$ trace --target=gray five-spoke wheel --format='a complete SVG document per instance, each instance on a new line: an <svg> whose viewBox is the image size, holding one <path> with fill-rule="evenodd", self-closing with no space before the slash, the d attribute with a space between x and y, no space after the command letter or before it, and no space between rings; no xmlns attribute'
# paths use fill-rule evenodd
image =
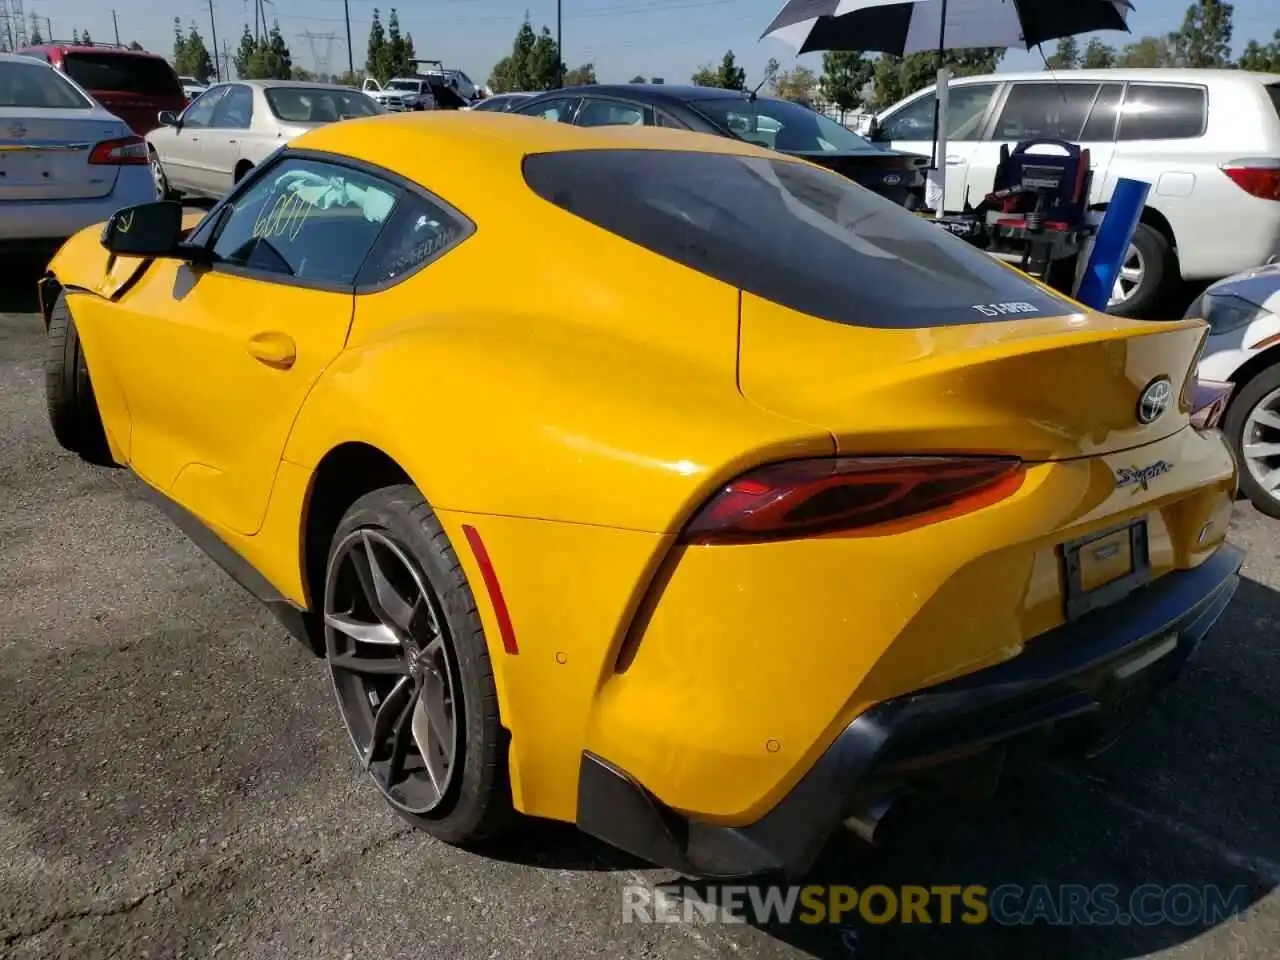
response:
<svg viewBox="0 0 1280 960"><path fill-rule="evenodd" d="M1145 277L1146 267L1143 255L1137 246L1130 244L1113 287L1109 308L1113 308L1128 301L1142 284Z"/></svg>
<svg viewBox="0 0 1280 960"><path fill-rule="evenodd" d="M1266 394L1249 412L1245 421L1241 443L1241 449L1246 467L1259 486L1274 499L1280 500L1280 387Z"/></svg>
<svg viewBox="0 0 1280 960"><path fill-rule="evenodd" d="M460 703L451 643L439 602L428 581L406 551L382 531L364 527L349 534L333 552L327 580L324 607L326 647L334 688L344 720L363 766L390 802L407 813L423 816L436 808L447 795L458 767Z"/></svg>

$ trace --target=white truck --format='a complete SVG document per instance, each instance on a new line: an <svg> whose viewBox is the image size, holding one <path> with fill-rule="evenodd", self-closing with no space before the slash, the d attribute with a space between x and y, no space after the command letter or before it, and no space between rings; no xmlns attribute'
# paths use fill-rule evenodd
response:
<svg viewBox="0 0 1280 960"><path fill-rule="evenodd" d="M366 78L363 83L363 91L389 111L396 112L416 111L434 109L436 105L429 78L424 77L401 77L388 80L383 86L375 78Z"/></svg>

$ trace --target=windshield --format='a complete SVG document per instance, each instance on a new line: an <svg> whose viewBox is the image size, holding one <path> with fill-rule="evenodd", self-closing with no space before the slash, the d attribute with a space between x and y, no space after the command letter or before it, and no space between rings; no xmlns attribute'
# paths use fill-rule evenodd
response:
<svg viewBox="0 0 1280 960"><path fill-rule="evenodd" d="M147 56L110 53L67 53L63 60L63 69L77 83L92 93L105 92L124 92L144 95L169 94L181 96L182 92L177 76L163 59Z"/></svg>
<svg viewBox="0 0 1280 960"><path fill-rule="evenodd" d="M830 118L793 102L763 98L753 101L728 97L693 101L690 105L724 129L749 142L785 152L880 152L873 144Z"/></svg>
<svg viewBox="0 0 1280 960"><path fill-rule="evenodd" d="M298 87L266 88L265 95L272 112L281 121L297 123L323 123L352 118L376 115L384 112L373 100L362 92L320 87L316 88Z"/></svg>
<svg viewBox="0 0 1280 960"><path fill-rule="evenodd" d="M422 82L410 80L390 80L384 87L384 89L389 89L415 91L420 91Z"/></svg>
<svg viewBox="0 0 1280 960"><path fill-rule="evenodd" d="M34 62L30 64L9 61L0 63L0 107L13 107L55 109L88 109L93 105L63 79L54 69Z"/></svg>

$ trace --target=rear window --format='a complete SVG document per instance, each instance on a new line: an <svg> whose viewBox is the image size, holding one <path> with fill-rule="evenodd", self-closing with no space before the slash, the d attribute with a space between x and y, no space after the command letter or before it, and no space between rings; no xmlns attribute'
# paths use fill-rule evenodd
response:
<svg viewBox="0 0 1280 960"><path fill-rule="evenodd" d="M790 101L767 99L750 100L744 97L719 97L692 101L688 104L723 129L746 141L781 151L822 153L839 152L880 152L873 144L830 118Z"/></svg>
<svg viewBox="0 0 1280 960"><path fill-rule="evenodd" d="M917 328L1076 312L1077 306L1042 289L946 231L838 175L795 161L692 152L609 150L533 154L524 161L525 180L537 194L565 210L642 247L750 293L792 309L835 322L878 328Z"/></svg>
<svg viewBox="0 0 1280 960"><path fill-rule="evenodd" d="M175 74L164 60L153 57L105 53L67 53L63 59L63 68L70 77L91 93L104 92L123 92L150 96L161 95L183 96L181 87Z"/></svg>
<svg viewBox="0 0 1280 960"><path fill-rule="evenodd" d="M265 96L270 108L278 119L286 122L307 123L333 122L343 119L375 115L384 112L363 92L316 88L279 87L266 89Z"/></svg>
<svg viewBox="0 0 1280 960"><path fill-rule="evenodd" d="M0 61L0 107L51 109L88 109L93 105L52 68L36 63L25 63L9 61Z"/></svg>
<svg viewBox="0 0 1280 960"><path fill-rule="evenodd" d="M1189 139L1199 137L1204 133L1207 116L1207 90L1202 87L1129 83L1121 112L1117 140L1132 140Z"/></svg>

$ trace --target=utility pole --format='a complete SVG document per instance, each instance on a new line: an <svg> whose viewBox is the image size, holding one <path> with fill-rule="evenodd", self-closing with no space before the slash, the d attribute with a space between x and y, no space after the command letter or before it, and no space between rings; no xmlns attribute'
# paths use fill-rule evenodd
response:
<svg viewBox="0 0 1280 960"><path fill-rule="evenodd" d="M214 17L213 0L208 0L208 7L210 19L211 31L211 37L214 53L213 60L213 64L215 68L215 79L221 82L221 73L219 59L217 55L218 43L216 32L216 23Z"/></svg>
<svg viewBox="0 0 1280 960"><path fill-rule="evenodd" d="M351 31L349 8L349 0L344 0L344 12L346 27L346 36L348 52L349 71L351 79L354 83L355 75Z"/></svg>
<svg viewBox="0 0 1280 960"><path fill-rule="evenodd" d="M562 39L562 0L557 0L557 55L558 61L557 65L558 85L562 89L564 85L564 61Z"/></svg>
<svg viewBox="0 0 1280 960"><path fill-rule="evenodd" d="M115 42L117 46L120 46L120 37L119 33L117 13L115 9L112 9L111 12L115 37Z"/></svg>

